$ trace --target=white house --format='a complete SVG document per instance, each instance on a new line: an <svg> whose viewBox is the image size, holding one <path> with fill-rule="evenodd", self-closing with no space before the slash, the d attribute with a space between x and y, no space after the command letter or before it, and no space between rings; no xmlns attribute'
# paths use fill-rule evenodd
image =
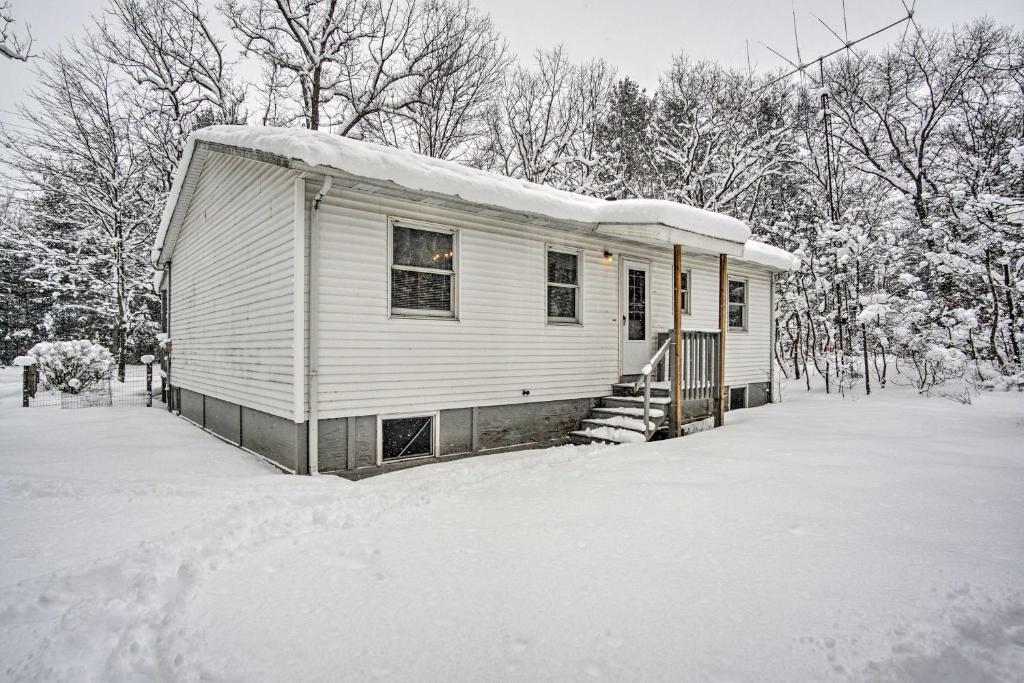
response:
<svg viewBox="0 0 1024 683"><path fill-rule="evenodd" d="M607 201L586 197L317 131L218 125L191 137L166 208L154 252L171 344L168 405L180 415L292 472L332 472L357 477L417 462L564 440L632 441L680 431L688 421L718 413L720 407L756 406L772 400L773 274L797 266L795 256L749 239L749 229L736 219L671 202L651 200ZM658 351L683 365L675 383L653 382L648 402L632 386ZM666 374L664 364L648 373L653 381ZM676 325L674 296L680 300ZM720 317L729 321L722 336Z"/></svg>

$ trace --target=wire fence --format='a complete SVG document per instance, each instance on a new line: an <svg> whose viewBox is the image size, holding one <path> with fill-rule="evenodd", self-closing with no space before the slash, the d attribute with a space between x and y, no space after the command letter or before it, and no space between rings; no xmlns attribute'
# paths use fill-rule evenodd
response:
<svg viewBox="0 0 1024 683"><path fill-rule="evenodd" d="M79 408L105 406L147 406L147 382L145 365L130 365L125 367L125 375L123 383L118 377L116 369L104 380L77 393L69 393L46 387L41 382L28 389L28 407L75 409ZM159 390L155 389L154 399L159 400Z"/></svg>

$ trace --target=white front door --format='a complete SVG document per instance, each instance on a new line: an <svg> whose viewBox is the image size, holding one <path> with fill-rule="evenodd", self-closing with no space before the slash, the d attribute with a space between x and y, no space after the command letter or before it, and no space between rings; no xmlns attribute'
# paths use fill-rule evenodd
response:
<svg viewBox="0 0 1024 683"><path fill-rule="evenodd" d="M639 374L652 355L650 336L650 266L646 262L623 259L620 277L620 297L622 348L622 375Z"/></svg>

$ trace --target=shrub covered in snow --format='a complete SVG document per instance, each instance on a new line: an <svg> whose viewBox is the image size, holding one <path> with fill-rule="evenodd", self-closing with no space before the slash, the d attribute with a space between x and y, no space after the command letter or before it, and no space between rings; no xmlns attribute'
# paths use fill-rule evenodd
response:
<svg viewBox="0 0 1024 683"><path fill-rule="evenodd" d="M42 382L45 387L67 393L78 394L89 389L108 377L114 361L112 354L105 347L87 340L78 341L44 342L37 344L27 353L37 361Z"/></svg>

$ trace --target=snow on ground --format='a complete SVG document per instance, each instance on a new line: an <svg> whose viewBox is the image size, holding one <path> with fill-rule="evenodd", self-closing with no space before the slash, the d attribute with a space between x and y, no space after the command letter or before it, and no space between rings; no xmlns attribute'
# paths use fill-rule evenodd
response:
<svg viewBox="0 0 1024 683"><path fill-rule="evenodd" d="M258 460L157 409L22 410L8 372L0 380L0 674L4 679L125 680L758 680L894 680L1007 681L1024 679L1024 397L1018 394L985 395L969 407L891 387L868 399L845 400L788 386L784 404L730 413L727 428L662 443L604 447L571 447L490 456L419 468L359 482L276 475Z"/></svg>

